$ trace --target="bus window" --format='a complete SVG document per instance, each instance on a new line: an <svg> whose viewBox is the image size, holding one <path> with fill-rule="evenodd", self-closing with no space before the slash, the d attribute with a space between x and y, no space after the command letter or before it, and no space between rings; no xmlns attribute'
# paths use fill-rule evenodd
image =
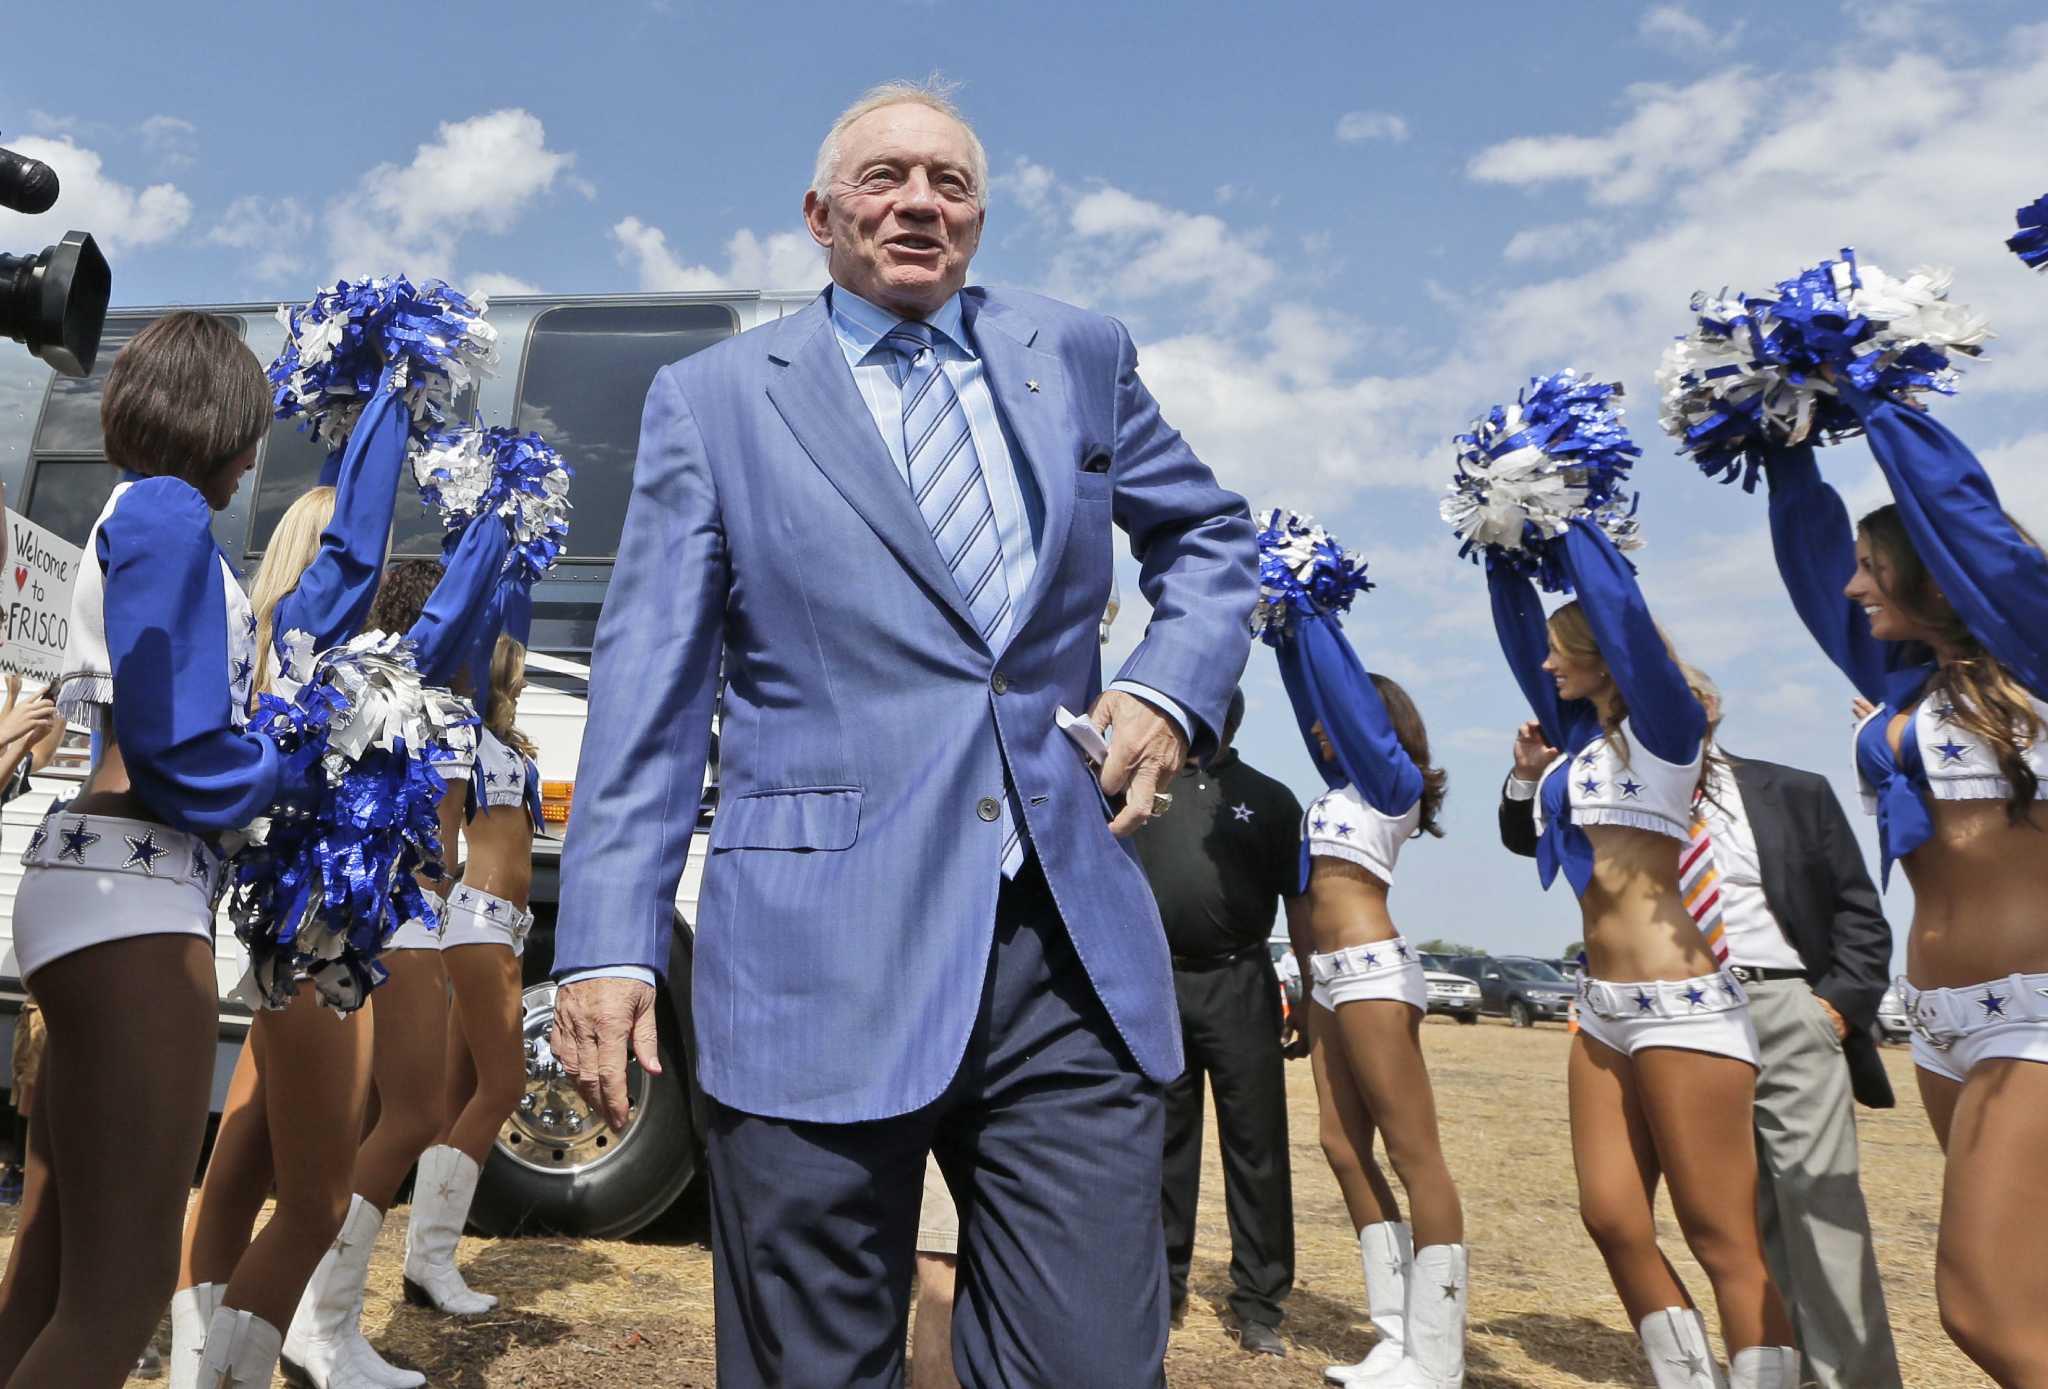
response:
<svg viewBox="0 0 2048 1389"><path fill-rule="evenodd" d="M285 511L303 492L315 486L327 451L298 429L297 422L274 422L265 442L253 501L247 549L252 557L262 554ZM443 530L438 513L427 510L412 482L409 465L398 489L391 554L392 558L439 557ZM473 396L458 403L463 413L473 408Z"/></svg>
<svg viewBox="0 0 2048 1389"><path fill-rule="evenodd" d="M108 320L93 372L85 379L54 375L33 439L33 460L25 504L10 498L32 520L75 544L83 545L120 476L104 459L100 409L105 380L120 349L152 320L132 317ZM240 318L229 319L240 330Z"/></svg>
<svg viewBox="0 0 2048 1389"><path fill-rule="evenodd" d="M729 308L714 303L565 306L543 312L535 321L527 347L515 428L538 431L574 470L571 522L565 554L569 558L614 559L629 496L642 412L654 376L660 368L734 334L738 320Z"/></svg>
<svg viewBox="0 0 2048 1389"><path fill-rule="evenodd" d="M84 544L120 477L120 473L103 459L38 461L25 515L31 520L78 546Z"/></svg>

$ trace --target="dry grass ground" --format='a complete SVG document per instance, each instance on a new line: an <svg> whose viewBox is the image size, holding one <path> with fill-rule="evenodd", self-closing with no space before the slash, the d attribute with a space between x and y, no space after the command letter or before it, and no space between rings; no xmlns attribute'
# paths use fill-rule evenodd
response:
<svg viewBox="0 0 2048 1389"><path fill-rule="evenodd" d="M1425 1031L1451 1165L1462 1185L1473 1252L1470 1389L1646 1385L1634 1338L1575 1212L1564 1103L1565 1033L1554 1026L1523 1033L1492 1022L1469 1028L1435 1021ZM437 1389L616 1385L708 1389L714 1384L710 1260L702 1241L702 1210L687 1200L660 1228L630 1243L544 1239L464 1242L463 1266L471 1281L506 1298L501 1313L467 1324L430 1316L398 1302L404 1210L397 1211L379 1246L366 1313L368 1334L396 1360L423 1370ZM1227 1289L1228 1245L1213 1149L1207 1171L1189 1318L1172 1339L1167 1378L1178 1389L1310 1389L1326 1362L1355 1360L1368 1349L1354 1239L1316 1142L1312 1088L1305 1062L1288 1067L1299 1242L1298 1279L1286 1327L1291 1356L1280 1362L1242 1353L1219 1315ZM1919 1109L1905 1050L1886 1051L1901 1103L1893 1112L1860 1115L1864 1177L1907 1385L1915 1389L1972 1389L1989 1384L1948 1343L1938 1327L1930 1274L1939 1201L1940 1156ZM1666 1207L1664 1240L1691 1288L1704 1297L1708 1284L1686 1253Z"/></svg>

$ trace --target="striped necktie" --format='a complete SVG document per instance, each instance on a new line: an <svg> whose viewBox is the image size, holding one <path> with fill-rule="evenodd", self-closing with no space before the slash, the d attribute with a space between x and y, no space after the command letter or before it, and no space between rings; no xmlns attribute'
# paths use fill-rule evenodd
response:
<svg viewBox="0 0 2048 1389"><path fill-rule="evenodd" d="M1698 926L1718 964L1725 965L1730 955L1726 941L1720 878L1714 857L1711 836L1701 799L1696 793L1688 843L1681 856L1679 887L1684 906Z"/></svg>
<svg viewBox="0 0 2048 1389"><path fill-rule="evenodd" d="M881 345L899 356L904 455L914 500L966 604L981 639L993 649L1008 632L1013 609L992 500L963 406L934 349L935 330L925 322L903 321L882 338ZM1020 822L1012 791L1007 788L1002 811L1004 840L1001 862L1004 875L1012 878L1023 862Z"/></svg>

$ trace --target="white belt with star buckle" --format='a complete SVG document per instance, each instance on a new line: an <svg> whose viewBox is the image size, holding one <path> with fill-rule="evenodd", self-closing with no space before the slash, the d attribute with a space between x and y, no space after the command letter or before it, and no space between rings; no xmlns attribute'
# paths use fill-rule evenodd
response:
<svg viewBox="0 0 2048 1389"><path fill-rule="evenodd" d="M1688 979L1623 982L1598 980L1582 975L1579 990L1582 1004L1604 1020L1619 1022L1695 1017L1730 1011L1746 1006L1748 999L1738 980L1725 968L1713 974Z"/></svg>
<svg viewBox="0 0 2048 1389"><path fill-rule="evenodd" d="M187 884L213 902L224 879L224 859L203 838L156 823L111 816L74 814L61 805L53 808L33 833L20 861L25 868L58 868L134 875Z"/></svg>
<svg viewBox="0 0 2048 1389"><path fill-rule="evenodd" d="M1929 1045L1945 1053L1964 1037L1987 1028L2017 1022L2048 1022L2048 974L2017 974L1961 988L1919 989L1902 976L1895 981L1912 1030Z"/></svg>

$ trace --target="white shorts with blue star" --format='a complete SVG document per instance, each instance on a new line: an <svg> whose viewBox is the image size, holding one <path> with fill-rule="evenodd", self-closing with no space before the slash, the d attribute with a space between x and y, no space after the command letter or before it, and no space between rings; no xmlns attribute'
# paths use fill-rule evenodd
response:
<svg viewBox="0 0 2048 1389"><path fill-rule="evenodd" d="M1730 1057L1760 1069L1760 1050L1743 985L1731 974L1724 970L1690 979L1625 983L1581 977L1578 1016L1580 1031L1590 1040L1626 1056L1651 1048L1683 1049Z"/></svg>
<svg viewBox="0 0 2048 1389"><path fill-rule="evenodd" d="M1349 1002L1390 1000L1405 1003L1421 1012L1427 1012L1427 985L1421 962L1405 938L1397 935L1386 940L1310 955L1311 997L1315 1004L1332 1011Z"/></svg>
<svg viewBox="0 0 2048 1389"><path fill-rule="evenodd" d="M1913 1029L1911 1051L1915 1066L1960 1084L1977 1064L1992 1059L2017 1059L2048 1063L2048 974L2015 974L1963 988L1919 989L1902 977L1895 981Z"/></svg>

